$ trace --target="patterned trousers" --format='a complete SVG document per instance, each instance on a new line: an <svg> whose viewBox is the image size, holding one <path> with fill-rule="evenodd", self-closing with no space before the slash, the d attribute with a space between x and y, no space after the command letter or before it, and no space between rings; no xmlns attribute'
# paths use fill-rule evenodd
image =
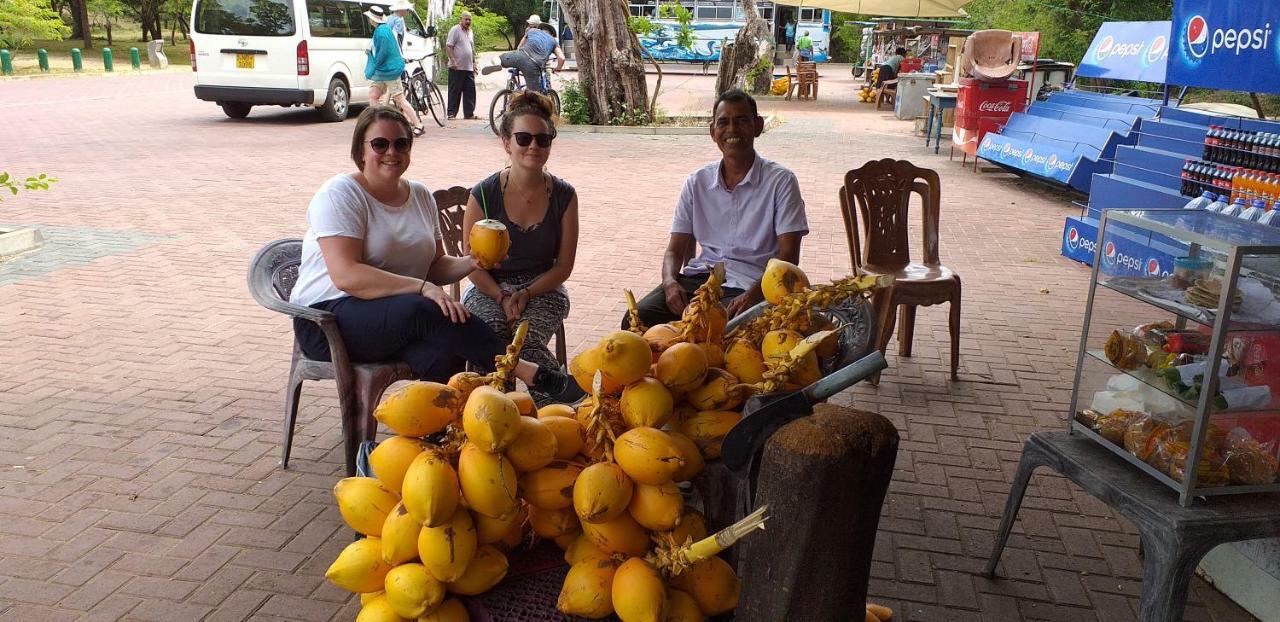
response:
<svg viewBox="0 0 1280 622"><path fill-rule="evenodd" d="M520 319L513 325L507 323L505 312L496 301L476 288L469 289L463 296L463 304L473 314L487 324L500 339L507 343L513 338L514 330L520 321L529 321L529 327L520 357L541 367L559 368L560 364L549 348L549 342L569 314L570 301L562 286L558 290L538 295L530 299ZM527 287L541 275L526 275L500 280L499 285L513 292ZM531 389L530 393L539 407L551 402L550 395Z"/></svg>

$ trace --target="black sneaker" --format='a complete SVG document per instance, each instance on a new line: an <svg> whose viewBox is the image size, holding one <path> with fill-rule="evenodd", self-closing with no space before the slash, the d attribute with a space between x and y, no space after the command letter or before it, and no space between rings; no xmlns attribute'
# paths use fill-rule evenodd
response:
<svg viewBox="0 0 1280 622"><path fill-rule="evenodd" d="M533 388L550 396L555 403L574 404L587 395L578 385L574 378L558 369L545 367L540 367L535 375Z"/></svg>

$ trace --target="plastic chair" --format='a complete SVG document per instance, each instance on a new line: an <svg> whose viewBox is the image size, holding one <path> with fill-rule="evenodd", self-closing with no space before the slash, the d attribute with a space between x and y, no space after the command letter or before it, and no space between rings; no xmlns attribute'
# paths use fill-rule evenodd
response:
<svg viewBox="0 0 1280 622"><path fill-rule="evenodd" d="M438 207L440 224L447 254L455 257L462 256L463 217L470 194L469 189L459 186L454 186L449 188L433 191L433 197ZM567 369L567 347L564 325L562 321L557 328L555 338L555 350L557 360L563 368ZM456 300L460 300L460 286L456 283L451 286L452 295Z"/></svg>
<svg viewBox="0 0 1280 622"><path fill-rule="evenodd" d="M1009 31L992 29L975 32L966 39L960 60L960 69L962 74L982 80L1002 80L1010 78L1016 71L1020 62L1022 45L1021 38Z"/></svg>
<svg viewBox="0 0 1280 622"><path fill-rule="evenodd" d="M958 370L961 302L961 279L955 272L939 263L940 179L935 171L916 167L908 161L883 160L869 162L846 173L839 197L854 273L894 275L895 283L873 295L873 304L879 320L876 347L883 353L893 332L898 306L903 307L899 332L899 356L911 357L916 308L949 302L950 362L951 379L956 379ZM912 192L919 195L923 206L923 262L912 262L909 247L908 208ZM859 213L867 243L862 249L858 228ZM852 209L855 198L858 210Z"/></svg>
<svg viewBox="0 0 1280 622"><path fill-rule="evenodd" d="M797 76L799 85L798 92L798 98L802 99L811 98L816 100L818 95L818 75L816 62L807 61L797 63Z"/></svg>
<svg viewBox="0 0 1280 622"><path fill-rule="evenodd" d="M377 431L377 423L372 414L382 395L392 383L413 378L409 365L400 361L372 364L351 364L333 313L291 303L288 299L297 279L301 256L302 240L294 238L272 241L259 250L250 264L247 277L249 290L256 301L265 308L316 323L326 335L331 355L331 362L313 360L305 357L295 337L287 387L281 461L281 469L287 469L303 380L335 380L339 398L347 477L356 475L356 456L361 440L373 440Z"/></svg>

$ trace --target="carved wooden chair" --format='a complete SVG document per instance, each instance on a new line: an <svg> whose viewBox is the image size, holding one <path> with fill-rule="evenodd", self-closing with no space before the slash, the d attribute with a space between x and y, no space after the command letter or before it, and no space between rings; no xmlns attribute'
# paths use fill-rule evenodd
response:
<svg viewBox="0 0 1280 622"><path fill-rule="evenodd" d="M797 62L798 99L805 99L809 98L816 100L818 96L818 75L816 62L810 61Z"/></svg>
<svg viewBox="0 0 1280 622"><path fill-rule="evenodd" d="M877 293L872 300L879 320L876 347L883 353L892 334L898 307L902 307L901 324L899 328L899 356L911 357L916 308L949 302L950 362L951 379L957 379L961 304L961 279L955 272L939 263L940 179L935 171L916 167L909 162L884 159L865 163L862 167L847 172L839 196L854 272L866 274L886 274L896 277L893 285ZM912 193L919 195L923 208L923 261L912 261L909 241L908 208ZM859 235L859 215L867 246L862 247Z"/></svg>
<svg viewBox="0 0 1280 622"><path fill-rule="evenodd" d="M470 193L468 189L460 186L454 186L449 188L433 191L433 197L437 205L442 233L447 254L457 257L462 255L463 217ZM555 350L557 361L567 370L567 346L563 321L557 328L555 339ZM456 283L451 286L451 293L456 300L460 300L460 286Z"/></svg>
<svg viewBox="0 0 1280 622"><path fill-rule="evenodd" d="M333 313L291 303L288 299L297 279L301 256L302 240L294 238L277 240L264 245L250 263L247 277L249 290L256 301L265 308L316 323L326 335L331 355L331 363L306 358L295 338L286 395L281 462L281 468L287 469L303 380L335 380L339 398L347 477L356 475L356 456L361 440L373 440L377 430L377 423L372 414L386 389L396 381L412 379L412 373L407 363L351 364Z"/></svg>

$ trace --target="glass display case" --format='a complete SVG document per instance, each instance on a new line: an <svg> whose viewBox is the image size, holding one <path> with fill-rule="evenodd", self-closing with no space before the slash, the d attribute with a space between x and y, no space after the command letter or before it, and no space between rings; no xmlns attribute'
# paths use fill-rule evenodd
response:
<svg viewBox="0 0 1280 622"><path fill-rule="evenodd" d="M1100 227L1071 400L1070 431L1088 436L1178 492L1182 506L1190 505L1196 497L1280 490L1277 457L1280 452L1280 268L1280 229L1200 210L1105 211ZM1171 274L1160 271L1159 263L1132 249L1175 249L1180 255Z"/></svg>

